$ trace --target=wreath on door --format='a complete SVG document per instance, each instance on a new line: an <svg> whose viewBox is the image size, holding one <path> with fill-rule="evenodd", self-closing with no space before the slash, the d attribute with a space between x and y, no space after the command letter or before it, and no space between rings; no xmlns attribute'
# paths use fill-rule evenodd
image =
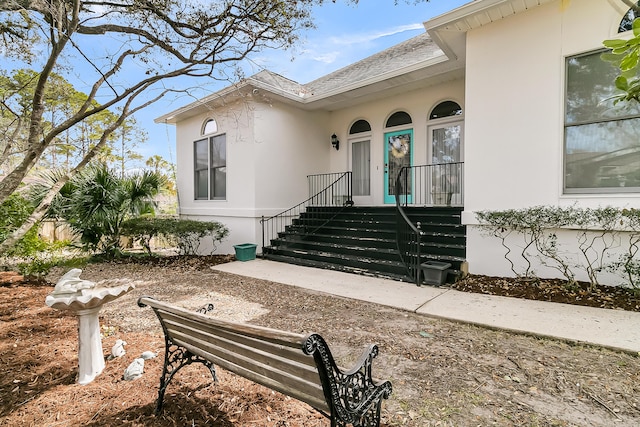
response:
<svg viewBox="0 0 640 427"><path fill-rule="evenodd" d="M398 136L393 136L389 137L389 141L388 142L391 148L390 152L391 152L392 156L396 158L402 158L406 156L409 152L409 139L408 135L400 135Z"/></svg>

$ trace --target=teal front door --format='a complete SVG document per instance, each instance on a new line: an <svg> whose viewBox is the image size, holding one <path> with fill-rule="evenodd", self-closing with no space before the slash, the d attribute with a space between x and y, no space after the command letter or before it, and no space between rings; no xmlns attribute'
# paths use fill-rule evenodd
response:
<svg viewBox="0 0 640 427"><path fill-rule="evenodd" d="M410 129L385 133L384 138L384 147L385 145L384 158L385 165L384 172L384 204L391 204L396 202L395 186L398 174L403 167L408 167L412 165L413 149L413 131ZM411 203L411 196L412 180L410 175L407 180L407 184L401 188L399 193L402 202Z"/></svg>

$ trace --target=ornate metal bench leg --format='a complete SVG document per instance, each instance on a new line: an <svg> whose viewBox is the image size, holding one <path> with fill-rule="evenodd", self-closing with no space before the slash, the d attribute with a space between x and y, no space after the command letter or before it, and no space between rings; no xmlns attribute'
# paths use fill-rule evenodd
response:
<svg viewBox="0 0 640 427"><path fill-rule="evenodd" d="M214 383L218 383L215 367L213 363L199 356L195 355L184 348L173 344L169 339L166 342L164 366L160 380L160 384L155 411L156 415L162 411L164 394L169 383L175 374L182 368L193 363L202 363L208 368L212 375Z"/></svg>
<svg viewBox="0 0 640 427"><path fill-rule="evenodd" d="M376 405L371 406L371 407L364 415L362 419L360 424L354 424L354 426L371 427L378 427L380 424L381 400L379 400Z"/></svg>
<svg viewBox="0 0 640 427"><path fill-rule="evenodd" d="M322 337L316 334L308 336L303 347L305 353L314 356L318 368L326 398L331 407L331 426L341 427L351 423L354 427L378 427L380 422L380 414L382 399L389 397L392 391L391 383L387 381L378 384L374 382L371 374L372 362L379 352L377 346L371 345L363 354L354 369L344 372L336 365L328 346Z"/></svg>

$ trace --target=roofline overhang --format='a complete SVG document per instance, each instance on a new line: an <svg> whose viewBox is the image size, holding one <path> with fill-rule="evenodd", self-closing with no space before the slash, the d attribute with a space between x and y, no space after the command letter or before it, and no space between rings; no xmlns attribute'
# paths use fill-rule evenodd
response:
<svg viewBox="0 0 640 427"><path fill-rule="evenodd" d="M460 58L464 61L466 45L466 33L470 30L495 22L556 0L475 0L425 22L424 27L436 44L453 60Z"/></svg>
<svg viewBox="0 0 640 427"><path fill-rule="evenodd" d="M313 109L314 104L342 94L394 78L399 76L431 67L449 61L448 57L443 52L442 54L408 66L398 68L391 72L385 73L316 95L304 96L299 96L263 81L251 77L244 80L161 116L155 119L155 123L175 124L180 117L190 117L214 106L218 103L222 104L231 97L249 93L255 89L264 90L281 101L289 104L293 104L306 109Z"/></svg>
<svg viewBox="0 0 640 427"><path fill-rule="evenodd" d="M417 63L404 67L400 67L391 72L384 73L347 85L323 93L318 95L312 95L304 99L303 103L309 104L347 92L358 89L396 77L433 66L450 60L444 53L442 54Z"/></svg>
<svg viewBox="0 0 640 427"><path fill-rule="evenodd" d="M197 100L177 109L163 115L154 120L155 123L176 124L178 117L190 117L219 104L228 104L229 98L245 96L256 89L262 89L284 100L294 101L299 98L293 94L287 92L276 86L270 85L262 81L250 77L237 83L224 88L212 94Z"/></svg>
<svg viewBox="0 0 640 427"><path fill-rule="evenodd" d="M471 30L556 0L475 0L423 23L428 34L441 50L442 54L420 62L325 92L305 96L292 93L258 79L250 77L236 84L231 85L212 94L159 117L153 120L157 123L175 124L178 118L187 118L218 105L227 104L230 97L251 93L255 89L264 90L281 101L306 109L320 108L330 102L332 97L339 97L343 94L370 86L410 73L426 69L432 66L452 62L452 69L464 68L466 53L466 33Z"/></svg>

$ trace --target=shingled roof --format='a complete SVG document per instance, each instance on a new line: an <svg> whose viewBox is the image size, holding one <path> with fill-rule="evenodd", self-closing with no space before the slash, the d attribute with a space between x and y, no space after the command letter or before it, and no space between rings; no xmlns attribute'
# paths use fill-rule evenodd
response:
<svg viewBox="0 0 640 427"><path fill-rule="evenodd" d="M319 95L323 93L334 91L343 87L353 86L396 71L402 68L406 68L443 54L439 47L432 41L428 34L424 33L419 35L350 65L322 77L304 85L310 94Z"/></svg>
<svg viewBox="0 0 640 427"><path fill-rule="evenodd" d="M365 85L373 80L382 79L387 75L412 66L443 54L442 50L432 41L428 34L424 33L389 48L308 83L301 84L272 72L265 70L252 76L247 80L261 83L303 100L315 96L321 96L326 93L338 91L342 88L351 88Z"/></svg>

